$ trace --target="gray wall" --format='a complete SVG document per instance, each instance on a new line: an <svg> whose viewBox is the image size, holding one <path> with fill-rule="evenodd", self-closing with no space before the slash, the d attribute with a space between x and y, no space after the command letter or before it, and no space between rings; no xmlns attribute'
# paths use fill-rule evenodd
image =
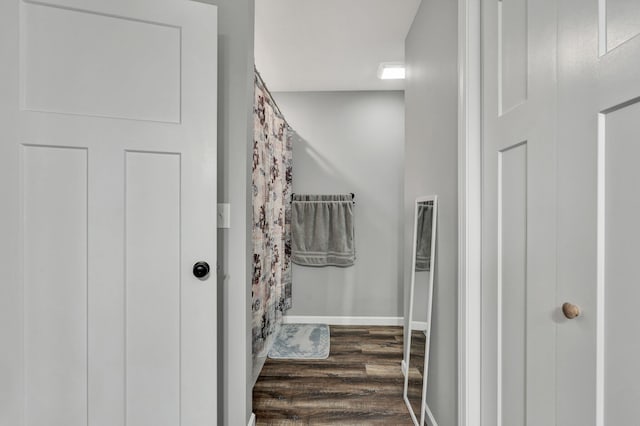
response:
<svg viewBox="0 0 640 426"><path fill-rule="evenodd" d="M313 268L293 265L293 306L288 315L335 316L403 316L403 304L401 256L402 238L402 202L404 119L404 101L402 92L281 92L273 94L285 117L296 132L294 139L294 152L293 191L299 193L356 193L355 215L356 249L357 260L354 266L346 268L329 267Z"/></svg>
<svg viewBox="0 0 640 426"><path fill-rule="evenodd" d="M457 2L450 0L423 0L406 39L405 50L405 61L407 65L407 76L405 92L406 117L405 170L405 270L409 270L412 251L411 247L414 198L421 195L438 194L439 200L434 297L429 376L429 389L427 401L440 426L454 426L457 422L457 144ZM408 307L409 274L405 274L405 295Z"/></svg>
<svg viewBox="0 0 640 426"><path fill-rule="evenodd" d="M220 425L238 426L247 424L251 413L251 367L250 290L251 264L247 248L251 238L249 227L251 211L249 186L251 182L249 164L253 135L253 86L254 0L202 0L218 6L219 35L218 164L218 202L231 203L231 229L218 229L218 300L219 370L218 409Z"/></svg>

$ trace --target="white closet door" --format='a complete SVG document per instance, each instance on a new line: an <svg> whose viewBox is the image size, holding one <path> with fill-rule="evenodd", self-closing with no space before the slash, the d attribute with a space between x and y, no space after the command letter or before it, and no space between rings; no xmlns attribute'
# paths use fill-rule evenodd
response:
<svg viewBox="0 0 640 426"><path fill-rule="evenodd" d="M637 193L640 182L640 142L640 3L635 0L602 0L591 2L562 0L559 9L559 38L558 203L558 293L556 306L569 301L581 308L581 315L571 321L561 316L558 326L558 425L630 425L638 423L640 416L640 340L638 336L640 321L635 311L640 294L638 274L638 258L640 254L640 198Z"/></svg>
<svg viewBox="0 0 640 426"><path fill-rule="evenodd" d="M202 280L193 276L192 267L199 260L215 265L216 234L215 230L217 65L217 10L213 6L186 0L11 0L0 2L0 275L0 426L201 425L216 423L216 286L214 273Z"/></svg>
<svg viewBox="0 0 640 426"><path fill-rule="evenodd" d="M556 0L490 0L482 2L483 52L483 176L482 385L482 425L514 426L555 424L555 325L552 317L555 301L555 227L556 205L555 183L556 91Z"/></svg>
<svg viewBox="0 0 640 426"><path fill-rule="evenodd" d="M640 297L637 268L640 251L639 143L640 125L640 4L634 0L610 0L502 1L483 2L484 139L483 364L483 424L589 426L637 424L640 417L640 345L636 305ZM565 301L579 307L580 315L570 319L560 309Z"/></svg>

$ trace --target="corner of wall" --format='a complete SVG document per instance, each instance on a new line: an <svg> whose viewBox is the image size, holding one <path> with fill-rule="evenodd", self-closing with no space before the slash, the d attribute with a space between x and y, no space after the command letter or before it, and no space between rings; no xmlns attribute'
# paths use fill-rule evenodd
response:
<svg viewBox="0 0 640 426"><path fill-rule="evenodd" d="M417 196L437 194L439 198L438 232L434 302L431 342L428 403L439 424L457 425L457 344L458 204L458 20L457 1L439 0L423 0L407 36L405 44L405 60L407 67L407 78L405 84L406 120L405 124L404 235L405 271L409 271L412 252L413 202ZM405 310L408 306L410 274L405 274Z"/></svg>

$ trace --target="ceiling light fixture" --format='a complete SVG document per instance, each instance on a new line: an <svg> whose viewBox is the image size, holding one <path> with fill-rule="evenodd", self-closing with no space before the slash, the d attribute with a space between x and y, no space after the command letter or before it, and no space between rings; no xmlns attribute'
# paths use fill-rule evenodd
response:
<svg viewBox="0 0 640 426"><path fill-rule="evenodd" d="M385 80L398 79L405 79L405 67L403 63L395 62L390 62L388 63L381 63L378 69L377 75L379 79Z"/></svg>

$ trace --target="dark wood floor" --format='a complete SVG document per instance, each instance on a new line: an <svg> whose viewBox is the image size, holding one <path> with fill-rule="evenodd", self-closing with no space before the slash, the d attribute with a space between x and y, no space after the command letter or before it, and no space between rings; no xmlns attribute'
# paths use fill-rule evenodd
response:
<svg viewBox="0 0 640 426"><path fill-rule="evenodd" d="M258 425L362 425L413 425L402 396L403 386L403 376L401 370L403 339L401 327L375 327L331 326L331 347L329 359L320 361L278 360L268 359L253 390L253 410L256 415Z"/></svg>

